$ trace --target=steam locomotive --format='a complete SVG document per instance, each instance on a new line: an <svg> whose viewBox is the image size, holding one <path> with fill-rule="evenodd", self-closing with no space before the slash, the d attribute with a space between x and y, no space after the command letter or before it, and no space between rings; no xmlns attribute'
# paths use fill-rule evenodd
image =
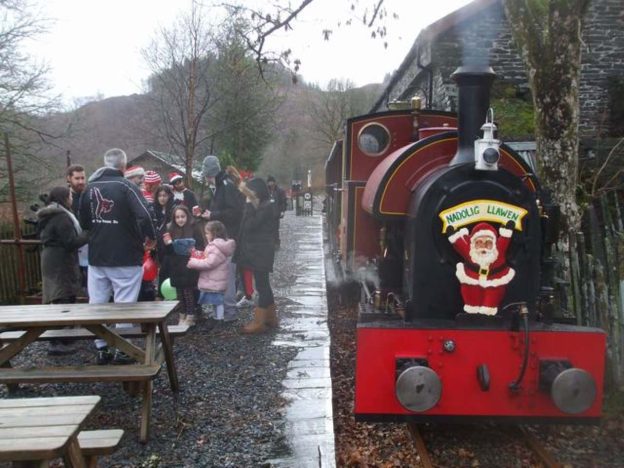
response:
<svg viewBox="0 0 624 468"><path fill-rule="evenodd" d="M411 107L355 117L347 120L344 139L335 143L325 165L327 189L325 206L330 259L337 278L350 287L337 291L356 291L359 302L355 380L355 417L362 421L396 420L435 421L596 422L601 414L606 339L604 331L563 322L555 307L552 247L557 240L558 207L553 205L529 163L509 146L500 142L489 105L490 89L496 74L487 66L461 66L452 76L458 87L458 113L419 109L417 99Z"/></svg>

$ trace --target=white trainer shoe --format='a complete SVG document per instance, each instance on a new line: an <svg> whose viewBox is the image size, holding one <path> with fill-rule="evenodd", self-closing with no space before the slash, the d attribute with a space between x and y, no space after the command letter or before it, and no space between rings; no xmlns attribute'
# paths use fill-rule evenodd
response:
<svg viewBox="0 0 624 468"><path fill-rule="evenodd" d="M245 296L244 296L237 302L236 306L237 308L241 308L252 307L255 305L253 300L249 299Z"/></svg>

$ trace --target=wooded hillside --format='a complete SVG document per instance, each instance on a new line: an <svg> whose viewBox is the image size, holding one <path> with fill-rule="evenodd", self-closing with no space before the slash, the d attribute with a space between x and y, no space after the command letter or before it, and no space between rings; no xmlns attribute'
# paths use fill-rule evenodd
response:
<svg viewBox="0 0 624 468"><path fill-rule="evenodd" d="M49 176L36 188L40 191L63 181L63 174L69 150L72 163L83 164L89 173L101 166L103 152L112 147L119 147L125 150L130 160L149 149L166 152L171 152L166 139L156 131L155 121L158 117L148 94L136 94L129 96L119 96L88 103L71 112L57 113L44 118L42 124L50 133L63 135L42 145L39 156L47 166L45 173ZM319 126L323 125L314 109L335 105L331 100L348 94L353 115L366 112L380 91L381 84L371 84L360 88L343 91L324 91L301 82L297 84L282 84L279 93L285 97L279 109L270 144L264 150L263 160L257 173L263 176L273 174L282 185L288 185L293 178L305 179L308 169L312 170L314 187L318 189L323 187L323 165L331 146L320 133ZM23 201L28 201L38 194L31 192ZM199 162L204 155L196 155Z"/></svg>

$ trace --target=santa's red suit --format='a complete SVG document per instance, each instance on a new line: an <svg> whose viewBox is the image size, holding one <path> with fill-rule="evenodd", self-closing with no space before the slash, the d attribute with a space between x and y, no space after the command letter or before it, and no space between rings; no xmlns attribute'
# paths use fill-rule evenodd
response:
<svg viewBox="0 0 624 468"><path fill-rule="evenodd" d="M449 236L449 240L457 252L464 258L465 262L458 262L456 268L456 275L461 285L461 292L464 303L464 311L468 313L479 313L489 315L495 315L505 294L507 284L515 277L515 270L506 265L506 252L510 243L513 230L502 227L498 230L498 237L494 227L486 223L478 223L468 235L468 229L463 228ZM481 265L475 261L475 252L473 242L477 238L490 238L498 251L496 258L488 265Z"/></svg>

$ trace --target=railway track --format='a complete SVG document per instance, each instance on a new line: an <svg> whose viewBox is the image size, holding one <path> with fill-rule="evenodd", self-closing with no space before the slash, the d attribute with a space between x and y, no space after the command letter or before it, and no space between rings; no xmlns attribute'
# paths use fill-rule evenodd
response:
<svg viewBox="0 0 624 468"><path fill-rule="evenodd" d="M424 440L419 429L418 425L414 423L407 423L408 430L410 434L415 445L417 451L419 455L423 468L433 468L433 464Z"/></svg>
<svg viewBox="0 0 624 468"><path fill-rule="evenodd" d="M544 468L562 468L563 464L559 463L546 447L532 434L525 428L521 426L516 426L510 431L513 437L521 440L531 451L533 455L537 458ZM420 429L416 423L407 423L407 427L421 462L422 468L434 468L433 460L428 450Z"/></svg>
<svg viewBox="0 0 624 468"><path fill-rule="evenodd" d="M542 463L545 468L561 468L564 464L559 463L543 444L525 428L521 426L519 426L514 429L518 432L518 436L522 438L536 456Z"/></svg>

